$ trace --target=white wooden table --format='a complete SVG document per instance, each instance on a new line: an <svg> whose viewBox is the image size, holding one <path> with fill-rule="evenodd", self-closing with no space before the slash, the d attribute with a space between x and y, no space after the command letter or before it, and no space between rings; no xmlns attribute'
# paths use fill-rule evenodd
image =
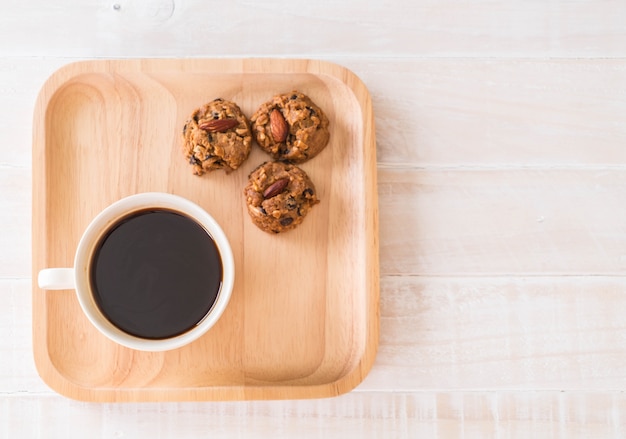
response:
<svg viewBox="0 0 626 439"><path fill-rule="evenodd" d="M618 0L461 2L450 0L310 2L165 0L55 1L7 2L0 15L0 384L0 438L268 437L333 438L358 437L626 437L626 100L626 3ZM38 376L32 359L31 320L31 159L32 117L36 95L47 77L59 67L79 59L145 57L234 57L318 58L334 62L353 70L370 89L376 117L380 220L381 303L380 347L374 367L361 386L338 398L300 401L112 404L78 403L53 393Z"/></svg>

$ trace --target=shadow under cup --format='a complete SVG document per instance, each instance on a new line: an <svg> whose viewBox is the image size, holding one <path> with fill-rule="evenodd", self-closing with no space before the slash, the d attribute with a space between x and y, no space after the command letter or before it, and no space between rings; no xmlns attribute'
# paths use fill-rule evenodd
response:
<svg viewBox="0 0 626 439"><path fill-rule="evenodd" d="M193 219L176 210L161 208L149 208L133 212L121 218L110 227L95 246L89 265L89 280L91 293L101 313L115 326L123 331L136 337L156 340L176 337L196 327L209 313L215 303L222 286L223 267L219 250L215 242L206 230Z"/></svg>

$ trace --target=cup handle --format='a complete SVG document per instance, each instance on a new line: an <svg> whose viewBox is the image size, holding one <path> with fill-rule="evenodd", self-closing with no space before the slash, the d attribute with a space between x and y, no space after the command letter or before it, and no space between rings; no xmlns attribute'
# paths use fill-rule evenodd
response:
<svg viewBox="0 0 626 439"><path fill-rule="evenodd" d="M39 287L45 290L60 290L75 289L74 270L73 268L49 268L41 270L38 274L38 283Z"/></svg>

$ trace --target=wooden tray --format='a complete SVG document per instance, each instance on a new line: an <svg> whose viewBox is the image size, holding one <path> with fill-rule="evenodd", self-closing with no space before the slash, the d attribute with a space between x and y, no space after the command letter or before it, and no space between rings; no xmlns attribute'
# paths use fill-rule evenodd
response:
<svg viewBox="0 0 626 439"><path fill-rule="evenodd" d="M35 362L42 378L51 388L68 397L90 401L153 401L327 398L349 391L362 381L374 361L378 340L378 223L374 121L369 93L363 83L347 69L323 61L258 59L184 60L144 60L103 60L74 63L55 72L42 88L35 108L33 134L33 280L41 268L72 266L74 250L85 227L100 210L117 199L142 191L162 191L184 196L205 207L223 227L232 244L237 272L232 301L217 326L191 345L165 353L144 353L119 346L101 336L83 315L73 291L46 292L33 285L33 341ZM193 176L180 150L181 132L185 119L198 106L219 96L237 102L249 117L261 103L278 93L299 89L317 102L330 118L331 142L321 154L301 166L315 182L321 201L295 231L275 236L258 230L247 216L242 191L251 169L270 158L256 146L244 166L229 175L218 171L202 177Z"/></svg>

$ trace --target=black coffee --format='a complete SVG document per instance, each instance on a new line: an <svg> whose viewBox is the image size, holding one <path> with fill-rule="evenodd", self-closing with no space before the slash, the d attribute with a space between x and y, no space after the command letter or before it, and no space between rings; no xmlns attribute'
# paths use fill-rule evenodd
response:
<svg viewBox="0 0 626 439"><path fill-rule="evenodd" d="M168 209L150 209L133 213L117 222L103 237L97 246L90 268L90 280L96 301L101 311L111 323L129 334L148 339L162 339L181 334L193 328L207 315L218 295L222 279L222 265L218 247L204 228L188 217Z"/></svg>

